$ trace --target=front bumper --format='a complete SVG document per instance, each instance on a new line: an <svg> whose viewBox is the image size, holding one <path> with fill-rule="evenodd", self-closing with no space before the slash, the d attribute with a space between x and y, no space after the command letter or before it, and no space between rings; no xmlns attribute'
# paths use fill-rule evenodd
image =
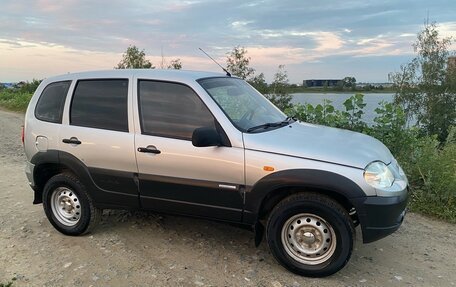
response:
<svg viewBox="0 0 456 287"><path fill-rule="evenodd" d="M403 195L390 197L377 196L358 198L353 201L354 204L357 211L358 218L361 226L364 243L369 243L380 239L396 231L402 223L405 215L408 198L407 191Z"/></svg>

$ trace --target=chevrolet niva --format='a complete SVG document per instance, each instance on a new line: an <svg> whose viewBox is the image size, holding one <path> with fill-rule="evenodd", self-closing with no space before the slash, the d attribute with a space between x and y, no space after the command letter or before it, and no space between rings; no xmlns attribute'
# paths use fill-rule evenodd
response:
<svg viewBox="0 0 456 287"><path fill-rule="evenodd" d="M347 263L352 253L356 226L361 225L363 243L375 241L390 234L399 228L405 215L408 183L405 174L387 148L374 138L355 132L300 122L288 117L242 79L217 73L167 70L130 70L126 69L68 74L44 80L34 94L26 111L23 139L27 159L26 174L34 193L34 204L42 203L47 217L52 225L63 234L80 235L89 232L99 220L103 209L140 209L172 214L200 217L239 224L254 230L256 246L265 237L272 253L279 263L292 272L307 276L321 277L335 273Z"/></svg>

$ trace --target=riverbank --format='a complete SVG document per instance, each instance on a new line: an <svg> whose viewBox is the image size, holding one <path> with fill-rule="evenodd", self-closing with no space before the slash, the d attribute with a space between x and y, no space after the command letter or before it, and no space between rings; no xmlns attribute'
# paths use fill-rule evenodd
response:
<svg viewBox="0 0 456 287"><path fill-rule="evenodd" d="M370 94L389 93L394 94L397 92L396 91L392 89L374 90L342 90L344 91L336 90L332 90L314 89L306 88L304 89L290 89L289 93L291 94L300 93L304 93L325 94L329 94L327 93L334 94L346 94L348 93L353 94L360 93L368 95Z"/></svg>

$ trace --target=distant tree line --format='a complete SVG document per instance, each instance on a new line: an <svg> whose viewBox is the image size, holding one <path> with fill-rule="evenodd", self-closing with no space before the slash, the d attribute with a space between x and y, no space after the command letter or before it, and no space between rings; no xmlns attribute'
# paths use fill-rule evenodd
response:
<svg viewBox="0 0 456 287"><path fill-rule="evenodd" d="M155 69L155 66L146 58L146 54L143 48L141 51L139 48L134 45L130 45L124 53L123 53L121 61L113 68L118 69ZM165 69L163 68L170 69L175 69L179 70L182 69L182 63L180 59L172 59L168 65L166 65L164 57L162 59L162 63L160 68Z"/></svg>

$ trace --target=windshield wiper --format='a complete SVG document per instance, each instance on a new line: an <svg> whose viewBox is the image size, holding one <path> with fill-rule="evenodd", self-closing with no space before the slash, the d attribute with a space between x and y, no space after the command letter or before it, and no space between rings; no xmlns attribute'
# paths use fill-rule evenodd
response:
<svg viewBox="0 0 456 287"><path fill-rule="evenodd" d="M287 117L286 119L282 121L269 123L265 123L260 125L254 126L248 129L247 128L247 132L250 132L261 129L266 129L272 127L278 127L287 125L290 123L295 121L296 119L293 117Z"/></svg>

